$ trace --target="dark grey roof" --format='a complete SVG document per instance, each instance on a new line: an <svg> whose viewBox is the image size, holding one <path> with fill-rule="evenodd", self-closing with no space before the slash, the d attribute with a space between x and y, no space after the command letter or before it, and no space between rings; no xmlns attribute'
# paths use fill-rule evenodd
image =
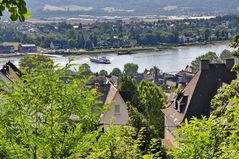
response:
<svg viewBox="0 0 239 159"><path fill-rule="evenodd" d="M203 61L201 68L185 88L182 93L178 94L173 103L169 103L169 107L162 110L165 115L169 119L176 125L181 124L185 118L189 119L193 117L193 116L199 118L203 116L209 117L211 109L210 104L211 100L217 92L217 89L224 83L230 83L234 79L236 79L236 73L231 71L232 66L230 61L227 62L227 64L222 63L220 64L211 64L207 61Z"/></svg>

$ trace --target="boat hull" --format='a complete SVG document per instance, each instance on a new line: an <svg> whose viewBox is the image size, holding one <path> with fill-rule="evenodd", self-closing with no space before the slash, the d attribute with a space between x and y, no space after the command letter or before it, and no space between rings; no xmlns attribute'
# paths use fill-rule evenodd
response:
<svg viewBox="0 0 239 159"><path fill-rule="evenodd" d="M90 57L90 61L94 63L103 64L111 64L111 62L109 61L102 61L97 59L91 58Z"/></svg>

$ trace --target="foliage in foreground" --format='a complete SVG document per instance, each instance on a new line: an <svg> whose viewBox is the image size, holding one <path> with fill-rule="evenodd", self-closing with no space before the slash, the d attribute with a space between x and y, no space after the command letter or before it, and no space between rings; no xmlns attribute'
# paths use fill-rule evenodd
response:
<svg viewBox="0 0 239 159"><path fill-rule="evenodd" d="M78 155L77 145L84 142L84 136L94 130L99 120L99 115L102 109L96 106L98 102L96 99L98 95L95 90L90 90L86 85L86 80L74 78L66 74L70 71L70 64L63 68L46 68L42 67L36 71L33 71L29 74L24 76L21 81L14 82L14 83L3 86L4 91L0 93L1 97L0 116L1 117L0 124L1 147L0 156L5 156L11 158L53 158L57 157L61 158Z"/></svg>
<svg viewBox="0 0 239 159"><path fill-rule="evenodd" d="M19 64L21 71L23 71L25 73L30 73L33 69L52 68L54 63L53 60L46 56L41 54L29 54L24 56L20 59Z"/></svg>
<svg viewBox="0 0 239 159"><path fill-rule="evenodd" d="M108 159L119 159L124 158L139 159L143 157L140 147L144 146L145 136L144 128L137 133L135 129L130 127L109 126L105 132L98 125L100 119L100 115L105 108L98 107L99 101L96 100L99 94L94 90L86 86L87 81L86 78L74 78L81 77L81 72L77 72L76 76L71 76L70 63L62 68L56 66L52 67L46 67L40 63L38 67L31 70L29 74L24 75L20 80L8 85L3 83L1 85L3 90L0 94L1 98L0 115L0 154L1 158L36 158L86 158L97 159L101 158ZM153 140L148 153L145 157L150 158L160 156L159 140Z"/></svg>
<svg viewBox="0 0 239 159"><path fill-rule="evenodd" d="M1 1L0 2L0 16L2 16L4 11L4 10L8 10L9 11L11 20L16 21L16 20L20 20L21 22L25 21L25 19L30 17L30 13L28 11L26 7L26 3L25 0L3 0Z"/></svg>

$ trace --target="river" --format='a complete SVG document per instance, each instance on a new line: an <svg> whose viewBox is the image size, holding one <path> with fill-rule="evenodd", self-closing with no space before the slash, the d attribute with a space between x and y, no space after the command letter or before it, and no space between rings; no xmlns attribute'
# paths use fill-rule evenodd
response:
<svg viewBox="0 0 239 159"><path fill-rule="evenodd" d="M107 65L103 64L99 64L93 63L89 61L89 57L101 57L101 54L93 55L83 55L75 56L73 63L76 64L81 64L86 63L90 65L92 71L96 72L102 70L100 69L104 69L110 73L115 66L123 70L124 64L129 63L134 63L138 64L139 68L139 72L143 72L144 68L150 68L156 66L164 72L175 73L183 69L188 65L190 65L191 61L195 59L196 57L201 55L209 51L215 52L219 55L224 49L233 50L229 47L229 43L223 43L219 43L211 44L201 46L197 46L177 47L177 48L160 51L145 52L143 51L136 54L130 55L123 55L119 56L116 54L104 54L112 63ZM53 61L62 65L66 64L69 58L65 57L52 57ZM8 59L18 66L18 64L20 57L10 58L0 59L0 65L3 65Z"/></svg>

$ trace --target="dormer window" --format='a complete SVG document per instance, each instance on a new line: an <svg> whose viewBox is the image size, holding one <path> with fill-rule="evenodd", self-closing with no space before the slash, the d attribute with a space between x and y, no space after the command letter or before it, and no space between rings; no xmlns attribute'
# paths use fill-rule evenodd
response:
<svg viewBox="0 0 239 159"><path fill-rule="evenodd" d="M183 96L178 102L178 104L177 111L181 113L183 112L187 104L188 96Z"/></svg>
<svg viewBox="0 0 239 159"><path fill-rule="evenodd" d="M174 108L177 110L179 108L180 102L179 102L183 96L184 92L181 92L180 94L179 92L174 102Z"/></svg>

